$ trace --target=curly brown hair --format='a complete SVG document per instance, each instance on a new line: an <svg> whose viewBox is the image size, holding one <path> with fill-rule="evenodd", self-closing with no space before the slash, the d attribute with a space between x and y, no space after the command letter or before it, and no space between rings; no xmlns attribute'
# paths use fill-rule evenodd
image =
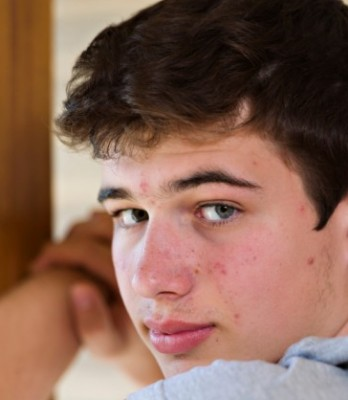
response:
<svg viewBox="0 0 348 400"><path fill-rule="evenodd" d="M348 7L339 0L165 0L143 10L126 22L108 27L99 34L77 60L70 83L64 111L57 120L60 138L71 146L91 145L94 157L105 158L112 157L116 154L131 153L133 149L151 148L170 135L177 134L193 140L193 127L200 127L204 140L205 128L218 123L225 128L208 132L212 136L232 134L244 104L248 104L249 115L242 123L251 125L258 134L277 144L284 155L295 166L302 177L306 190L317 210L319 217L317 229L324 227L333 211L348 191Z"/></svg>

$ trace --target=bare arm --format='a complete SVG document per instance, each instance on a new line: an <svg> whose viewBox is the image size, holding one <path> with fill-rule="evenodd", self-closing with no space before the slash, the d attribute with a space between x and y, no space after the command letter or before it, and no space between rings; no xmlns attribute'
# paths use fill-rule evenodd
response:
<svg viewBox="0 0 348 400"><path fill-rule="evenodd" d="M1 345L0 368L0 395L1 399L22 400L46 400L49 396L55 383L71 361L79 347L79 341L73 327L70 310L69 299L70 289L73 283L84 279L80 274L73 271L60 270L62 271L49 271L33 279L27 281L3 296L0 300L0 341Z"/></svg>

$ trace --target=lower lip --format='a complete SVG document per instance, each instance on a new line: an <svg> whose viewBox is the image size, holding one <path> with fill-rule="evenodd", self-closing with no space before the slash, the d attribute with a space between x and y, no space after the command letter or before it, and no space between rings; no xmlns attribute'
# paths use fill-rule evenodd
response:
<svg viewBox="0 0 348 400"><path fill-rule="evenodd" d="M159 352L167 354L180 354L185 353L191 350L196 347L204 341L211 335L213 330L213 326L208 326L206 327L199 328L192 330L182 331L171 334L166 334L156 331L150 330L149 334L151 343L155 348Z"/></svg>

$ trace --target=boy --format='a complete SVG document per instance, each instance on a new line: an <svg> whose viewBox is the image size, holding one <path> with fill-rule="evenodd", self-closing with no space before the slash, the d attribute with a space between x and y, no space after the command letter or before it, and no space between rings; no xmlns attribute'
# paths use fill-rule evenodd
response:
<svg viewBox="0 0 348 400"><path fill-rule="evenodd" d="M100 33L76 63L64 111L58 121L61 138L73 146L91 146L94 156L101 159L103 175L99 199L114 220L113 259L120 292L127 311L139 335L154 356L166 379L132 395L129 399L280 399L343 399L347 398L348 326L348 134L347 130L348 78L348 8L339 0L201 0L164 0L117 26L112 26ZM121 318L113 329L124 326ZM104 330L104 338L113 336Z"/></svg>
<svg viewBox="0 0 348 400"><path fill-rule="evenodd" d="M287 351L292 344L309 337L333 338L347 333L348 272L347 268L348 202L348 122L347 117L348 91L348 9L342 2L333 0L213 1L164 0L146 9L131 19L101 32L76 62L64 111L58 122L63 140L74 146L91 145L94 156L102 160L103 178L99 198L114 221L113 259L122 298L138 333L155 357L165 377L190 372L149 389L148 398L215 398L240 393L247 397L261 392L283 374L279 367L290 367L294 358L304 354L325 363L324 351L330 343L342 356L337 363L346 362L346 338L334 342L310 338ZM318 364L301 367L301 378L288 377L275 396L285 396L284 385L292 386L292 397L319 389L312 375ZM225 375L237 368L230 360L256 360L279 363L277 369L248 362L238 381ZM330 398L343 398L348 381L337 383L338 394ZM207 373L192 367L209 365L216 360L223 360L212 365ZM266 383L247 381L252 376L262 375ZM342 370L334 369L329 375L341 376Z"/></svg>

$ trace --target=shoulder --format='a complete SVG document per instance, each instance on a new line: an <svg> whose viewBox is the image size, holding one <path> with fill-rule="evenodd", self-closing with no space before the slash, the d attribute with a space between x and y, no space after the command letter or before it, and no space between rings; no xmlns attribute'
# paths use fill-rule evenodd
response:
<svg viewBox="0 0 348 400"><path fill-rule="evenodd" d="M250 361L240 362L219 360L206 367L195 368L190 371L165 380L160 381L130 396L128 400L188 400L214 400L218 398L242 400L291 400L332 400L346 400L348 391L348 377L347 373L348 351L348 338L340 338L344 340L323 340L312 338L304 341L290 348L278 365L261 361Z"/></svg>

